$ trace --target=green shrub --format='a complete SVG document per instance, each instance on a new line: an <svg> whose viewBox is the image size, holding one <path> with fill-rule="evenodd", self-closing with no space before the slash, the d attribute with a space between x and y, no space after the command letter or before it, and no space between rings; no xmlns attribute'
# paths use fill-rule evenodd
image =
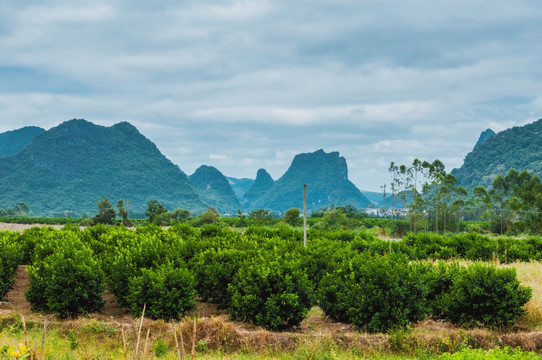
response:
<svg viewBox="0 0 542 360"><path fill-rule="evenodd" d="M393 329L407 326L413 322L423 319L427 310L425 300L427 289L423 282L422 267L418 265L410 265L406 256L399 254L392 254L384 256L374 256L367 253L362 253L342 263L336 271L324 277L320 285L319 294L320 306L328 316L335 319L348 322L369 332L383 332Z"/></svg>
<svg viewBox="0 0 542 360"><path fill-rule="evenodd" d="M201 253L193 259L192 267L196 280L196 289L204 301L216 304L223 308L229 307L230 302L230 295L228 291L228 287L247 255L245 251L234 249L217 250L213 249L209 249Z"/></svg>
<svg viewBox="0 0 542 360"><path fill-rule="evenodd" d="M193 275L185 268L174 268L172 264L168 263L161 266L155 269L141 269L141 275L132 278L129 282L129 292L127 299L131 312L132 316L140 316L146 303L146 310L145 315L152 319L160 319L169 320L182 318L186 312L194 309L196 304L195 299L196 294Z"/></svg>
<svg viewBox="0 0 542 360"><path fill-rule="evenodd" d="M75 234L70 232L58 232L59 238L53 243L46 243L38 244L36 248L37 252L48 255L38 259L27 269L30 276L30 287L25 294L33 309L55 313L58 317L71 317L90 312L101 310L105 303L101 297L104 290L103 273L91 250L83 244Z"/></svg>
<svg viewBox="0 0 542 360"><path fill-rule="evenodd" d="M23 261L23 252L19 243L17 243L17 236L15 233L5 232L0 232L0 300L2 300L14 284L14 274L18 266Z"/></svg>
<svg viewBox="0 0 542 360"><path fill-rule="evenodd" d="M162 357L166 355L169 349L169 345L166 343L160 338L154 345L153 348L154 352L156 357Z"/></svg>
<svg viewBox="0 0 542 360"><path fill-rule="evenodd" d="M306 316L313 303L313 289L305 273L295 264L279 258L272 259L277 255L261 256L246 263L240 268L229 287L231 296L230 313L233 318L241 320L246 319L257 325L276 330L288 329L298 325Z"/></svg>
<svg viewBox="0 0 542 360"><path fill-rule="evenodd" d="M157 227L147 227L136 232L125 230L119 230L121 235L112 245L105 250L102 257L103 267L107 276L107 282L111 291L120 305L124 307L130 307L127 298L129 292L129 282L131 278L141 274L142 269L147 269L156 268L167 262L173 254L169 245L164 242L161 236L167 234ZM109 236L115 237L119 234L116 229L111 235L101 237L107 242Z"/></svg>
<svg viewBox="0 0 542 360"><path fill-rule="evenodd" d="M442 315L454 323L469 326L481 325L493 328L509 327L520 317L525 314L524 305L531 299L532 289L521 285L517 278L515 268L498 268L494 266L480 263L476 263L467 267L460 269L456 276L452 278L452 283L448 292L442 295Z"/></svg>

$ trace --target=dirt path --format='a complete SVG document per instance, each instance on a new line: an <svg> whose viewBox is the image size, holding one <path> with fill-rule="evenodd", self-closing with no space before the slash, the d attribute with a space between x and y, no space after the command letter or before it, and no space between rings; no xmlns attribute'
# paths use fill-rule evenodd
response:
<svg viewBox="0 0 542 360"><path fill-rule="evenodd" d="M34 227L52 227L57 229L61 229L64 225L56 225L34 224L24 224L4 223L0 223L0 230L6 230L18 232Z"/></svg>

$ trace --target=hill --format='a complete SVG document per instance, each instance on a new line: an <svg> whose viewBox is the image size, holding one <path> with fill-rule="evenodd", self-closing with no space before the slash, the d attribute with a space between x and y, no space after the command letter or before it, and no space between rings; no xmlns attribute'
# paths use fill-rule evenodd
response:
<svg viewBox="0 0 542 360"><path fill-rule="evenodd" d="M486 130L482 132L478 140L473 149L473 150L475 149L484 142L496 135L496 134L494 131L490 129L486 129Z"/></svg>
<svg viewBox="0 0 542 360"><path fill-rule="evenodd" d="M127 203L127 209L131 212L144 213L148 201L156 199L170 210L180 208L201 212L205 207L188 178L179 168L164 157L153 143L138 132L136 128L126 122L119 123L111 127L98 126L87 121L73 119L34 137L25 149L14 155L0 159L0 203L7 207L24 201L36 215L53 216L68 210L78 215L82 213L93 214L97 212L97 201L106 197L115 205L118 199L123 198Z"/></svg>
<svg viewBox="0 0 542 360"><path fill-rule="evenodd" d="M276 181L271 188L251 204L251 208L263 208L275 211L284 212L290 208L303 208L303 184L308 184L307 193L307 209L314 210L332 205L338 206L343 205L352 205L358 208L365 208L371 203L349 179L346 161L338 152L325 153L322 149L312 153L299 154L295 156L290 167L282 177Z"/></svg>
<svg viewBox="0 0 542 360"><path fill-rule="evenodd" d="M256 178L250 187L244 195L243 204L244 209L253 209L256 201L267 193L273 186L275 182L269 173L264 169L259 169L257 172Z"/></svg>
<svg viewBox="0 0 542 360"><path fill-rule="evenodd" d="M226 177L239 202L242 202L243 198L245 194L252 185L254 183L254 179L243 178L237 179L239 178L227 177Z"/></svg>
<svg viewBox="0 0 542 360"><path fill-rule="evenodd" d="M28 126L17 130L9 131L0 134L0 157L12 155L17 153L27 146L34 137L39 134L45 131L45 130L39 127L32 126Z"/></svg>
<svg viewBox="0 0 542 360"><path fill-rule="evenodd" d="M216 208L220 214L233 214L241 207L233 190L227 178L218 170L211 166L201 165L189 178L196 189L202 200L202 201L208 205Z"/></svg>
<svg viewBox="0 0 542 360"><path fill-rule="evenodd" d="M465 157L463 164L459 169L452 170L452 174L456 176L459 185L463 185L466 189L471 189L479 185L489 187L492 183L497 174L505 175L511 167L519 171L524 170L541 175L542 173L542 118L530 124L520 127L514 127L498 133L494 136L483 142Z"/></svg>

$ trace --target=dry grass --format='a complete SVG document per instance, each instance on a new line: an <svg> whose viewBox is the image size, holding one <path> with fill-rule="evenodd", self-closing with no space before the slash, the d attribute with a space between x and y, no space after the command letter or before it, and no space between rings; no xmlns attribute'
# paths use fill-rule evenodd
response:
<svg viewBox="0 0 542 360"><path fill-rule="evenodd" d="M409 331L400 331L389 335L360 333L347 324L335 322L325 317L320 308L314 308L298 329L290 332L271 332L249 324L230 321L228 315L211 305L201 304L196 312L196 336L194 337L193 318L187 318L179 323L188 353L190 356L192 340L195 344L196 358L205 359L217 358L221 359L234 358L256 359L260 357L274 359L341 358L393 357L398 356L415 357L424 352L439 353L456 351L465 347L477 347L489 349L499 346L521 346L524 350L542 352L542 262L517 263L497 265L516 268L519 281L533 289L533 298L527 305L528 314L520 320L515 331L505 333L481 329L467 330L453 326L448 323L430 320L417 324ZM124 359L134 355L141 319L134 319L116 305L114 299L110 299L108 307L103 313L68 321L57 321L53 317L29 313L25 306L20 308L25 314L29 329L29 343L36 350L41 343L43 321L50 320L45 345L45 354L53 354L64 359ZM152 358L154 345L160 340L169 345L169 351L163 359L176 359L175 342L171 323L144 319L141 334L149 333L146 358ZM23 341L19 313L16 308L5 308L0 315L0 348L5 345L16 346ZM142 337L139 352L143 351L144 341ZM124 340L128 354L124 350ZM17 291L25 290L21 286Z"/></svg>
<svg viewBox="0 0 542 360"><path fill-rule="evenodd" d="M516 262L509 264L504 264L499 266L506 267L512 267L516 269L518 278L522 284L532 288L532 298L527 305L527 315L522 318L518 323L519 326L529 329L533 331L542 330L542 263L532 261L530 262Z"/></svg>

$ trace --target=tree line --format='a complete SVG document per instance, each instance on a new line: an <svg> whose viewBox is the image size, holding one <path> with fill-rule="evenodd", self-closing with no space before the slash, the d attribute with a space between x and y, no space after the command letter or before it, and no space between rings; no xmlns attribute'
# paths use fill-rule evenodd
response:
<svg viewBox="0 0 542 360"><path fill-rule="evenodd" d="M499 234L538 233L542 233L542 182L537 174L532 174L526 170L519 172L512 167L505 176L497 175L489 189L478 185L469 193L463 186L459 186L457 179L454 175L446 172L443 163L437 159L431 163L415 159L410 166L390 164L388 171L391 178L390 186L392 199L408 210L407 220L411 231L456 232L465 230L488 231ZM384 190L384 200L386 195Z"/></svg>

